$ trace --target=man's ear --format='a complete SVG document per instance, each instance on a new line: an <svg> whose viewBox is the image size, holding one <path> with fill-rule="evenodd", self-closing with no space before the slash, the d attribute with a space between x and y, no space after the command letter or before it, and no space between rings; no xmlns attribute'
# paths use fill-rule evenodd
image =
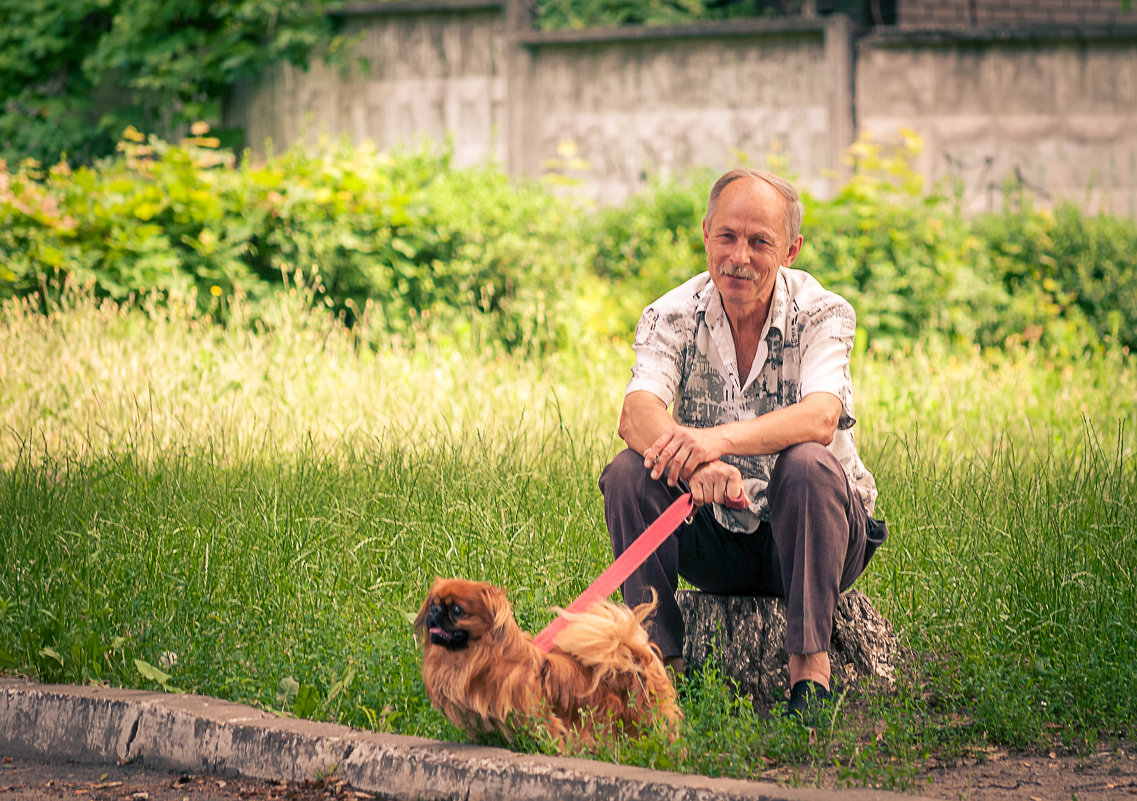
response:
<svg viewBox="0 0 1137 801"><path fill-rule="evenodd" d="M795 241L790 246L783 266L787 268L792 266L799 254L804 241L803 236L799 234Z"/></svg>

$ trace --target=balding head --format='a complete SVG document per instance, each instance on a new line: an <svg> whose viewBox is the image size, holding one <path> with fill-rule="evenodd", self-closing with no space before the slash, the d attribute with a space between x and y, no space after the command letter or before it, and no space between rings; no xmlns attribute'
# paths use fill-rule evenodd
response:
<svg viewBox="0 0 1137 801"><path fill-rule="evenodd" d="M785 225L788 242L795 242L799 234L804 214L804 207L796 190L791 183L772 173L763 170L738 168L730 171L721 176L711 188L707 204L706 219L710 220L717 206L719 198L726 186L739 179L748 179L762 181L774 188L785 201Z"/></svg>

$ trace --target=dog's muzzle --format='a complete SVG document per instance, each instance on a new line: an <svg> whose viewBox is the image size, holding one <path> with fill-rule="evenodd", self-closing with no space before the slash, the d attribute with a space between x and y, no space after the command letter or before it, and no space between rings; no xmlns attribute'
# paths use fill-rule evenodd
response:
<svg viewBox="0 0 1137 801"><path fill-rule="evenodd" d="M441 605L436 604L431 606L427 620L428 632L431 643L448 648L453 649L464 647L467 643L469 634L465 629L459 628L449 629L446 611Z"/></svg>

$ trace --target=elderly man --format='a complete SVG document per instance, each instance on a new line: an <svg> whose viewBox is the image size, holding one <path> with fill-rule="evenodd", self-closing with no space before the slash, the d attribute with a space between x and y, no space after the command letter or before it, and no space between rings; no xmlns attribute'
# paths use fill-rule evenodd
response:
<svg viewBox="0 0 1137 801"><path fill-rule="evenodd" d="M791 268L801 250L802 203L792 185L777 176L757 170L734 170L722 176L711 188L702 230L708 269L645 308L635 333L635 362L620 416L619 434L628 446L604 470L599 480L613 549L617 556L688 486L697 513L623 584L625 602L635 605L658 593L660 606L649 630L670 668L683 674L683 623L674 595L679 576L712 593L785 597L791 694L788 713L811 723L830 694L829 642L838 594L853 583L888 532L872 517L876 484L856 453L852 431L855 421L849 363L856 323L852 306L804 272Z"/></svg>

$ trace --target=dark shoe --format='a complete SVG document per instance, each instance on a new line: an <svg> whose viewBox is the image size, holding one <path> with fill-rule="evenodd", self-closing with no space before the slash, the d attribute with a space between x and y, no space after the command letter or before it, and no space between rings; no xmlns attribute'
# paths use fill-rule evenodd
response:
<svg viewBox="0 0 1137 801"><path fill-rule="evenodd" d="M832 700L832 692L820 684L811 680L806 679L797 682L793 685L788 706L785 714L788 719L798 722L808 728L818 728Z"/></svg>

